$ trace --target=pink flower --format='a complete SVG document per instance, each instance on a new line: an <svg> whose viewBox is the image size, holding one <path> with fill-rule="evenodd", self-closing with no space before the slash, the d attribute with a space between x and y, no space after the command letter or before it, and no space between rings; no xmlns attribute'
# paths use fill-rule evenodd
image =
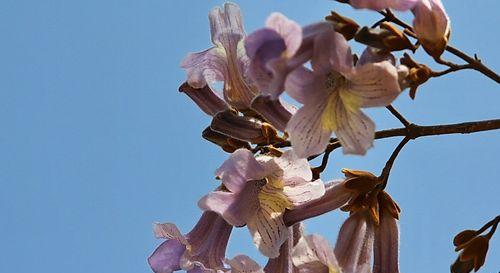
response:
<svg viewBox="0 0 500 273"><path fill-rule="evenodd" d="M373 142L375 125L359 108L366 107L379 107L388 105L400 94L400 87L398 81L398 73L396 68L389 59L377 60L369 52L363 55L356 65L354 65L350 49L345 38L331 28L317 34L311 63L312 71L304 67L299 67L291 73L286 80L285 87L288 94L303 105L291 119L287 126L293 148L299 157L306 157L323 152L329 141L330 137L333 131L342 144L344 153L365 154L367 149L371 147Z"/></svg>
<svg viewBox="0 0 500 273"><path fill-rule="evenodd" d="M414 28L419 40L427 53L437 59L445 50L451 32L450 21L442 3L440 0L419 0L412 10L415 16L413 23Z"/></svg>
<svg viewBox="0 0 500 273"><path fill-rule="evenodd" d="M220 81L224 82L223 94L227 103L238 109L245 109L249 108L251 102L257 93L257 90L245 76L246 70L248 69L249 61L244 49L242 41L245 36L242 19L239 7L235 4L231 3L225 3L223 11L219 6L211 10L209 17L212 41L215 46L202 52L189 54L181 63L181 67L186 69L188 76L187 83L194 88L201 88L208 84Z"/></svg>
<svg viewBox="0 0 500 273"><path fill-rule="evenodd" d="M298 158L291 150L287 151L280 157L274 157L262 155L255 158L251 152L245 149L239 149L232 154L215 173L222 179L223 189L208 194L199 201L199 206L204 210L210 210L218 213L229 223L234 226L247 226L258 249L266 256L272 258L278 257L280 247L289 237L288 227L283 223L283 215L286 209L291 209L308 201L321 197L325 191L323 183L319 180L311 182L312 174L307 160Z"/></svg>
<svg viewBox="0 0 500 273"><path fill-rule="evenodd" d="M340 273L340 269L337 263L337 260L331 247L326 239L318 235L313 234L305 237L301 237L297 244L294 247L292 255L293 264L297 268L299 273Z"/></svg>
<svg viewBox="0 0 500 273"><path fill-rule="evenodd" d="M343 224L339 233L335 248L335 254L343 273L369 273L373 268L373 273L399 273L399 266L398 262L399 250L399 230L397 222L399 218L400 209L388 194L379 188L380 180L370 173L358 171L344 170L347 178L345 183L345 187L351 190L354 195L347 205L342 209L351 213L349 217ZM371 265L372 257L373 252L373 266Z"/></svg>
<svg viewBox="0 0 500 273"><path fill-rule="evenodd" d="M258 264L253 260L249 257L245 255L239 255L230 260L226 260L226 263L230 266L231 270L227 273L264 273L264 272Z"/></svg>
<svg viewBox="0 0 500 273"><path fill-rule="evenodd" d="M290 60L294 58L302 43L302 28L295 22L287 18L280 13L273 13L268 18L266 22L266 27L256 31L249 35L245 40L245 47L250 60L249 74L261 91L265 94L271 94L275 99L283 92L285 79L287 74L294 67L290 67ZM308 60L306 58L301 62L291 61L300 65Z"/></svg>
<svg viewBox="0 0 500 273"><path fill-rule="evenodd" d="M169 273L180 270L185 270L189 273L214 273L224 268L223 262L226 248L232 227L228 224L219 216L215 213L211 212L204 212L196 226L187 235L182 235L178 228L174 224L168 223L154 225L155 237L166 239L154 252L148 259L149 264L155 273Z"/></svg>

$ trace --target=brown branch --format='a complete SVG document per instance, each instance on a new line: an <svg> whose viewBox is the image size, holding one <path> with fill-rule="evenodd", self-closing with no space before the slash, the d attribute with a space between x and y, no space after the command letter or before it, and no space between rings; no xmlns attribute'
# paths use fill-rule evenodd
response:
<svg viewBox="0 0 500 273"><path fill-rule="evenodd" d="M434 71L431 73L431 77L437 77L441 76L454 72L461 70L468 69L473 69L473 66L469 64L465 64L463 65L459 65L451 66L447 69L442 71Z"/></svg>
<svg viewBox="0 0 500 273"><path fill-rule="evenodd" d="M448 44L445 50L458 57L466 62L470 65L470 68L482 73L483 74L498 83L500 83L500 76L492 70L483 64L479 59L471 57L466 54L458 49ZM378 12L383 15L387 21L394 23L406 29L405 33L414 38L418 38L414 31L412 27L408 24L401 20L389 10ZM462 70L456 68L462 66L453 63L444 61L437 59L437 62L451 67L456 69L454 71Z"/></svg>
<svg viewBox="0 0 500 273"><path fill-rule="evenodd" d="M411 123L398 111L391 105L385 107L392 113L390 114L392 114L406 127L410 126Z"/></svg>
<svg viewBox="0 0 500 273"><path fill-rule="evenodd" d="M391 170L395 160L399 154L399 153L402 149L411 139L410 137L406 136L399 144L395 149L386 163L385 167L384 167L380 176L378 178L382 180L381 189L385 189L385 188L387 184L390 173Z"/></svg>

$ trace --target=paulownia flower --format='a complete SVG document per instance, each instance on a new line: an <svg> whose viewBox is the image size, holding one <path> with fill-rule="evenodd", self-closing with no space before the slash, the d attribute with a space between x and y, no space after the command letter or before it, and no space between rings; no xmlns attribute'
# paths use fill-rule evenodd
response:
<svg viewBox="0 0 500 273"><path fill-rule="evenodd" d="M399 273L398 257L399 253L399 229L397 223L400 211L399 207L385 191L380 190L379 186L382 181L370 173L361 171L343 170L347 177L345 187L353 191L354 195L347 205L342 209L351 213L342 226L335 247L335 254L343 273L368 273L373 269L373 273ZM372 251L374 255L373 260L373 267L371 265L372 257Z"/></svg>
<svg viewBox="0 0 500 273"><path fill-rule="evenodd" d="M311 62L312 71L301 66L288 75L285 85L288 94L303 105L290 120L287 126L293 148L299 157L306 157L323 152L329 141L330 137L333 131L342 144L344 153L365 154L367 149L371 147L373 142L375 125L359 108L366 107L377 107L389 105L400 93L397 68L388 60L377 60L370 54L363 54L358 63L354 66L350 48L344 37L331 28L317 35Z"/></svg>
<svg viewBox="0 0 500 273"><path fill-rule="evenodd" d="M265 273L257 263L249 257L245 255L239 255L230 260L226 260L226 263L230 266L231 270L227 273Z"/></svg>
<svg viewBox="0 0 500 273"><path fill-rule="evenodd" d="M287 151L280 157L274 157L263 155L256 157L248 150L241 148L232 154L217 171L216 175L222 179L223 189L208 194L199 201L199 206L204 210L210 210L218 213L229 223L234 226L242 226L247 225L256 246L266 256L272 258L278 257L280 246L289 238L289 231L283 220L283 214L286 209L291 209L306 202L322 196L325 191L323 183L319 180L311 182L312 174L307 160L298 158L292 150Z"/></svg>
<svg viewBox="0 0 500 273"><path fill-rule="evenodd" d="M173 224L169 223L159 224L155 224L154 231L156 237L166 239L153 253L148 259L149 264L155 273L169 273L180 270L185 270L189 273L215 273L224 268L225 251L232 228L227 222L214 212L204 212L197 224L188 234L182 235L178 228Z"/></svg>
<svg viewBox="0 0 500 273"><path fill-rule="evenodd" d="M208 84L220 81L224 82L223 94L227 103L238 109L248 109L252 100L257 94L257 89L245 76L249 65L249 61L244 49L243 42L245 35L242 19L239 7L235 4L231 3L224 3L224 9L217 7L210 11L209 16L211 36L214 47L208 49L202 52L189 54L181 63L181 67L186 69L188 76L187 83L194 88L201 88Z"/></svg>
<svg viewBox="0 0 500 273"><path fill-rule="evenodd" d="M412 10L415 16L413 23L414 29L422 46L428 54L435 58L439 58L444 51L448 42L449 37L451 33L450 20L445 10L441 0L419 0Z"/></svg>
<svg viewBox="0 0 500 273"><path fill-rule="evenodd" d="M292 257L294 266L297 267L299 273L339 273L341 272L332 248L326 239L318 235L313 234L301 238L293 250Z"/></svg>
<svg viewBox="0 0 500 273"><path fill-rule="evenodd" d="M410 8L415 16L413 23L414 29L422 45L428 54L436 58L438 58L444 51L448 41L451 31L449 18L445 10L441 0L351 0L350 3L354 8L365 8L379 11L388 8L396 9L402 11L410 10Z"/></svg>
<svg viewBox="0 0 500 273"><path fill-rule="evenodd" d="M275 98L283 91L285 78L290 69L289 62L295 55L301 46L302 40L302 28L295 22L287 18L280 13L273 13L268 17L265 28L256 31L249 35L245 40L245 47L250 60L249 72L251 77L255 82L261 91L267 94L271 94ZM303 62L296 64L300 65L308 60L304 58Z"/></svg>

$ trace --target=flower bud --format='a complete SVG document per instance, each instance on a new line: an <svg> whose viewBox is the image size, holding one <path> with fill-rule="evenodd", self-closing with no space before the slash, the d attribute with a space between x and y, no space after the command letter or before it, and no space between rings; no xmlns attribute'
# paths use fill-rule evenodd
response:
<svg viewBox="0 0 500 273"><path fill-rule="evenodd" d="M404 50L406 49L414 51L416 49L405 34L390 23L386 22L381 23L379 28L374 28L364 27L359 30L354 37L356 41L375 48L387 53L394 51Z"/></svg>
<svg viewBox="0 0 500 273"><path fill-rule="evenodd" d="M459 247L465 244L471 240L477 235L477 231L473 230L464 230L456 235L453 240L453 242L454 246Z"/></svg>
<svg viewBox="0 0 500 273"><path fill-rule="evenodd" d="M353 20L347 17L345 17L333 11L331 11L331 15L325 17L326 20L331 22L334 24L334 28L336 32L340 33L344 36L346 40L350 40L354 38L355 35L359 28L359 25Z"/></svg>
<svg viewBox="0 0 500 273"><path fill-rule="evenodd" d="M413 23L415 32L420 42L427 53L435 58L439 58L445 49L451 32L450 21L442 3L440 0L422 0L417 2L412 11L415 16Z"/></svg>

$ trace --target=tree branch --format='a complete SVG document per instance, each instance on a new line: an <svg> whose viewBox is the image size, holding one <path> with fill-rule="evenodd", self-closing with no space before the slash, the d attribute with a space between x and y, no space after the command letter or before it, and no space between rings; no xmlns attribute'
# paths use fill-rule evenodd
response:
<svg viewBox="0 0 500 273"><path fill-rule="evenodd" d="M406 127L410 126L411 123L400 113L391 105L386 106L386 107L401 123Z"/></svg>
<svg viewBox="0 0 500 273"><path fill-rule="evenodd" d="M458 49L448 44L445 50L458 57L468 63L471 68L483 74L498 83L500 83L500 76L492 70L483 64L479 59L471 57L466 54ZM418 38L411 26L398 18L392 11L387 10L378 12L383 15L387 21L394 23L406 29L405 33L414 38ZM435 60L439 63L447 65L456 70L452 71L456 71L464 69L463 66L440 60Z"/></svg>

